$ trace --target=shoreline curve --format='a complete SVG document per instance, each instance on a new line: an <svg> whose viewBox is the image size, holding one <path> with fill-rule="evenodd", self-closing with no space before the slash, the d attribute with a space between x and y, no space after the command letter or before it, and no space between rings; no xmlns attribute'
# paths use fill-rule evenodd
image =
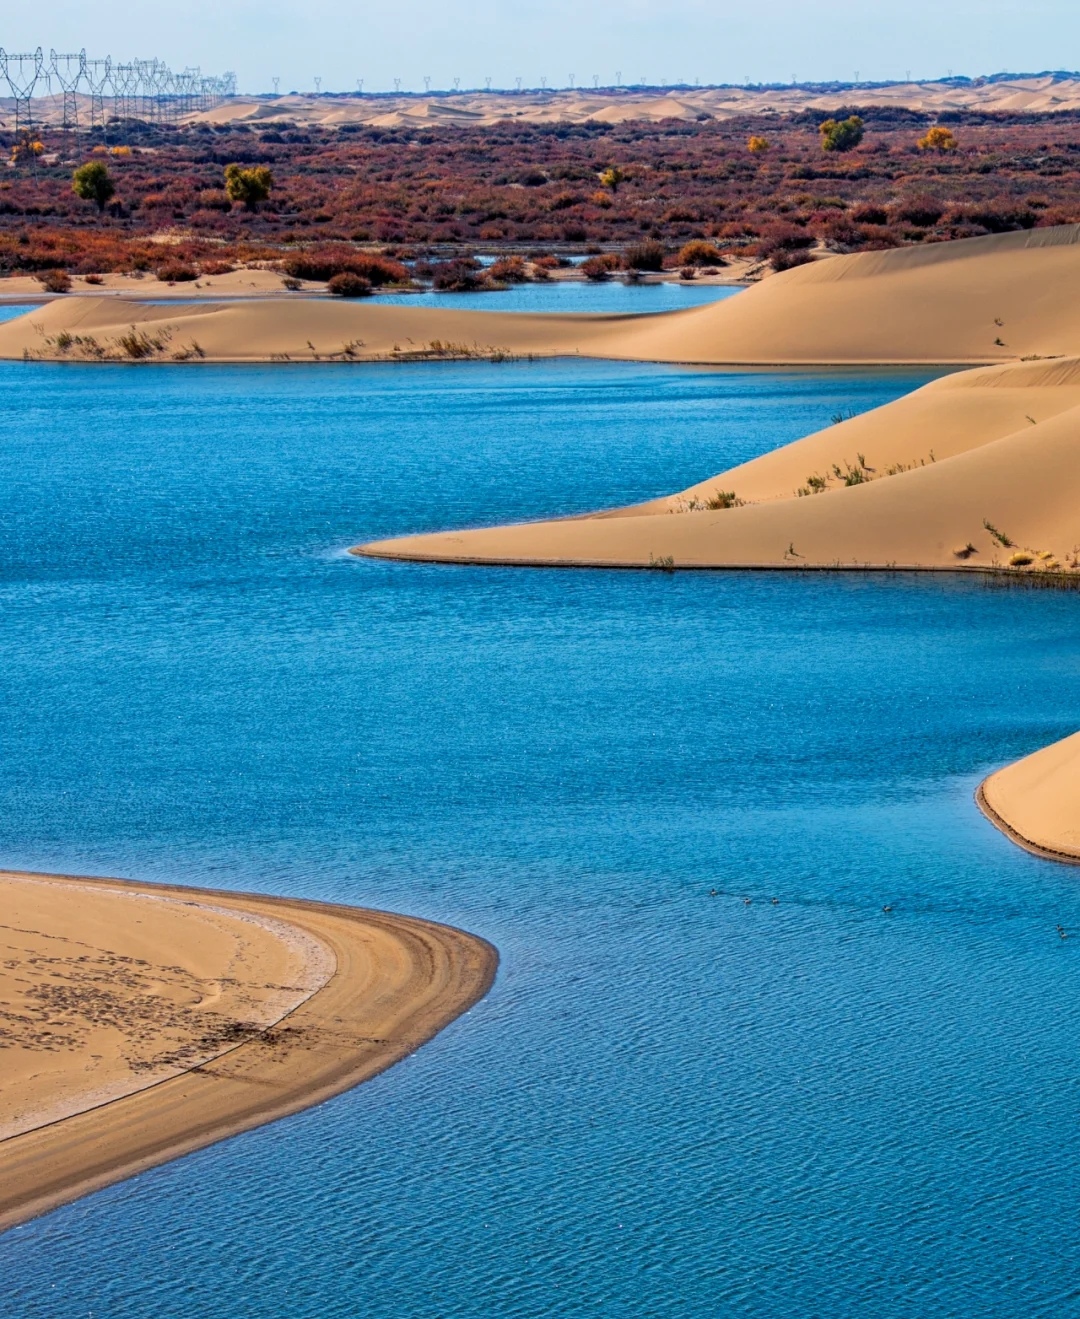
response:
<svg viewBox="0 0 1080 1319"><path fill-rule="evenodd" d="M9 879L138 896L179 897L202 911L224 911L287 925L295 934L330 951L334 969L297 1005L232 1046L132 1092L0 1140L0 1232L152 1167L320 1103L379 1074L429 1040L488 993L497 972L498 951L482 937L421 918L313 900L111 878L5 871Z"/></svg>
<svg viewBox="0 0 1080 1319"><path fill-rule="evenodd" d="M1024 850L1040 858L1072 866L1080 866L1080 854L1052 849L1034 842L1023 835L992 807L986 797L984 789L987 782L994 775L988 775L976 788L974 799L978 808L988 821L1012 842Z"/></svg>

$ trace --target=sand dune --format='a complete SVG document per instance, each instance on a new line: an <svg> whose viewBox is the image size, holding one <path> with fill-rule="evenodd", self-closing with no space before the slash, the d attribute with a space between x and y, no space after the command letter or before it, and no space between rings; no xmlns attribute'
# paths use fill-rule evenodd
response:
<svg viewBox="0 0 1080 1319"><path fill-rule="evenodd" d="M570 355L722 365L936 363L970 364L1080 353L1080 226L1064 226L898 250L832 257L777 275L726 300L678 312L642 316L505 313L444 308L272 297L246 303L148 306L113 298L59 299L0 327L0 358L131 359L122 342L134 327L160 341L160 347L146 347L145 358L236 361L408 358L415 355Z"/></svg>
<svg viewBox="0 0 1080 1319"><path fill-rule="evenodd" d="M1080 542L1080 468L1076 461L1080 408L1073 406L1057 416L897 474L870 473L872 479L849 487L838 481L822 493L800 497L775 493L782 468L762 473L763 501L725 509L691 508L687 511L622 510L622 516L600 516L399 538L361 546L357 552L383 557L470 562L646 567L824 567L931 568L984 567L1005 564L1018 549L1062 565L1074 558ZM882 450L918 455L927 433L916 428L899 441L888 409L876 413ZM802 480L823 470L815 461L801 463L798 445L786 453L787 475ZM705 499L720 491L739 491L734 473L723 473L696 488ZM1006 547L986 529L988 521L1018 548ZM753 463L742 469L747 493L753 488ZM823 443L814 436L813 459L821 454Z"/></svg>
<svg viewBox="0 0 1080 1319"><path fill-rule="evenodd" d="M443 122L494 124L510 118L539 123L600 121L607 123L674 118L690 121L704 114L721 119L756 114L806 110L830 112L840 106L897 106L933 114L946 110L966 110L1048 112L1080 108L1080 78L1045 73L1034 77L850 85L771 87L651 88L528 90L519 93L472 91L426 95L247 96L234 98L213 110L192 115L191 120L215 123L277 121L329 126L360 123L383 127L403 127ZM44 113L57 118L63 109L57 97Z"/></svg>
<svg viewBox="0 0 1080 1319"><path fill-rule="evenodd" d="M610 355L742 363L962 362L1009 354L1014 361L946 377L884 408L813 434L732 470L713 475L684 491L637 506L570 520L402 538L362 547L361 552L380 556L480 562L706 567L762 566L981 567L1007 564L1013 553L1026 548L1038 563L1066 564L1080 542L1080 476L1074 456L1080 415L1080 229L1063 228L835 259L794 270L718 305L598 331L592 352L602 345Z"/></svg>
<svg viewBox="0 0 1080 1319"><path fill-rule="evenodd" d="M586 88L552 90L439 92L431 94L327 94L239 95L208 111L187 115L187 122L263 124L269 122L328 127L361 124L384 128L421 127L442 124L492 125L512 118L530 123L655 122L665 119L695 120L703 115L723 120L746 116L812 110L827 114L840 107L896 106L932 115L951 110L1045 113L1080 109L1080 78L1047 73L1031 77L860 84L801 85L764 87ZM65 112L62 95L35 97L33 108L35 122L59 125ZM0 97L0 127L14 124L14 101ZM90 120L90 98L78 96L76 105L82 122Z"/></svg>
<svg viewBox="0 0 1080 1319"><path fill-rule="evenodd" d="M0 1043L5 1080L0 1095L0 1230L147 1167L323 1100L374 1075L419 1046L487 991L497 958L485 941L452 929L406 917L317 903L114 881L1 873Z"/></svg>

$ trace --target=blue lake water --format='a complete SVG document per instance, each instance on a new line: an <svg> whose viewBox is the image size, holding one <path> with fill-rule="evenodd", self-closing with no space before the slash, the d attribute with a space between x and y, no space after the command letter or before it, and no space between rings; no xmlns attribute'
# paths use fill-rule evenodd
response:
<svg viewBox="0 0 1080 1319"><path fill-rule="evenodd" d="M636 314L676 310L717 301L738 294L740 287L686 282L645 283L629 285L619 280L596 284L554 280L549 283L516 284L498 292L392 294L377 294L377 303L518 312L603 313Z"/></svg>
<svg viewBox="0 0 1080 1319"><path fill-rule="evenodd" d="M566 1316L793 1319L1059 1316L1077 1312L1080 875L1018 851L979 817L970 797L984 772L1080 725L1080 628L1071 594L993 590L969 579L487 570L356 561L343 548L366 537L610 505L673 490L826 423L832 412L881 404L928 378L925 374L741 374L625 364L569 363L97 368L0 363L0 859L8 866L213 884L374 905L448 920L492 939L503 959L492 994L404 1064L337 1100L117 1185L0 1237L2 1318L455 1319Z"/></svg>

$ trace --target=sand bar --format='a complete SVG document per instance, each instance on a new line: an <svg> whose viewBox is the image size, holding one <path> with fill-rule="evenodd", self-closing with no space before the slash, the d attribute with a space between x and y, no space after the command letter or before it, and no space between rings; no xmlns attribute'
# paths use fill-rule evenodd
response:
<svg viewBox="0 0 1080 1319"><path fill-rule="evenodd" d="M976 800L989 819L1017 844L1038 855L1065 863L1080 864L1080 734L1073 734L1009 765L987 777L977 791Z"/></svg>
<svg viewBox="0 0 1080 1319"><path fill-rule="evenodd" d="M452 928L405 916L299 900L112 880L2 872L0 876L0 1056L5 1076L0 1098L0 1230L176 1156L322 1101L375 1075L414 1050L487 992L496 971L497 953L486 941Z"/></svg>

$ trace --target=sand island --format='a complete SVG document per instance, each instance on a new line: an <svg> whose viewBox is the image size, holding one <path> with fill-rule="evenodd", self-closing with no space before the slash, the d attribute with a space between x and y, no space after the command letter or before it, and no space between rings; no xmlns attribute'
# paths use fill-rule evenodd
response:
<svg viewBox="0 0 1080 1319"><path fill-rule="evenodd" d="M414 918L324 903L103 879L2 872L0 876L0 1053L5 1081L0 1096L0 1230L171 1158L320 1102L377 1074L425 1042L488 991L498 956L486 941L452 928Z"/></svg>

